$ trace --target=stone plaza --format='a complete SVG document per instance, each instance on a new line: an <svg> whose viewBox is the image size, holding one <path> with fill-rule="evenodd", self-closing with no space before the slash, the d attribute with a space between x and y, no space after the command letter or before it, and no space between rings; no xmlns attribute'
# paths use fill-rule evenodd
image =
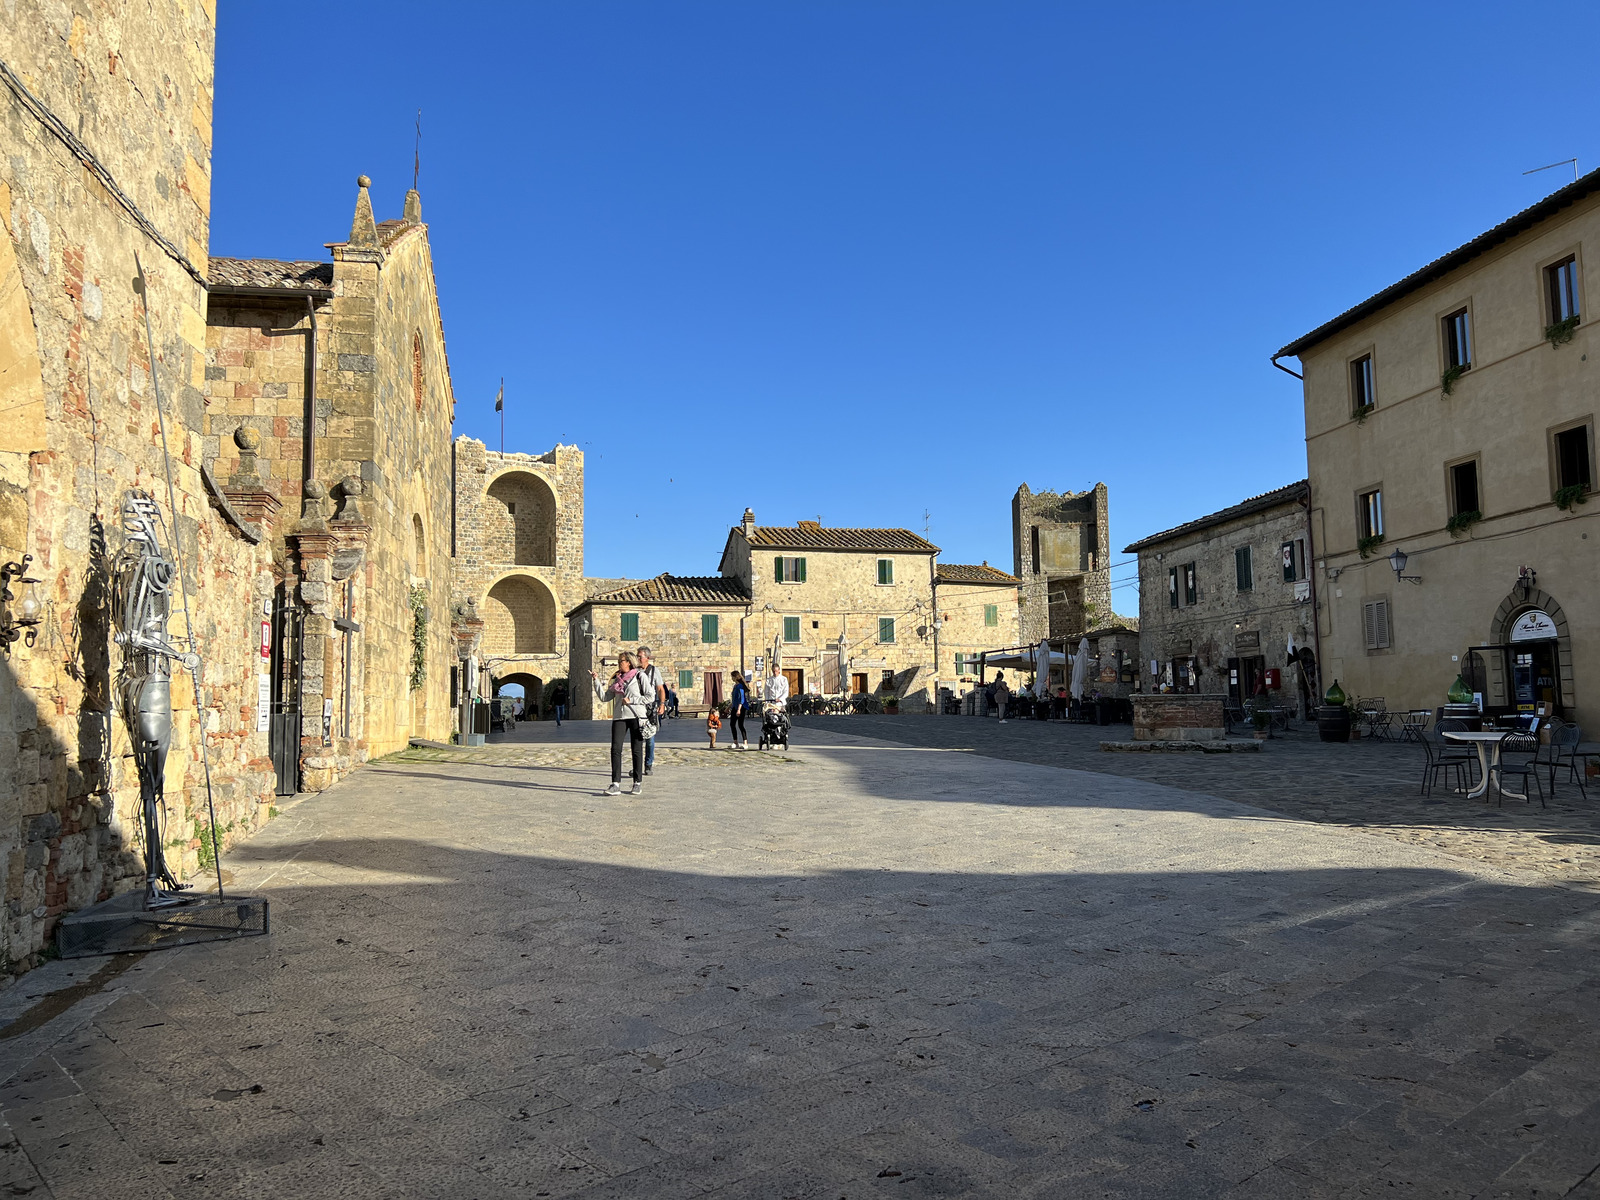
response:
<svg viewBox="0 0 1600 1200"><path fill-rule="evenodd" d="M786 754L708 752L695 722L668 723L642 797L607 798L603 726L538 723L482 750L413 747L292 805L224 859L229 887L271 897L269 937L126 958L47 963L0 997L0 1104L9 1195L98 1196L807 1197L927 1196L1148 1197L1599 1197L1600 900L1589 859L1564 871L1451 842L1454 827L1571 859L1598 839L1581 811L1416 797L1411 746L1327 746L1293 733L1248 756L1098 754L1103 729L887 716L801 720Z"/></svg>

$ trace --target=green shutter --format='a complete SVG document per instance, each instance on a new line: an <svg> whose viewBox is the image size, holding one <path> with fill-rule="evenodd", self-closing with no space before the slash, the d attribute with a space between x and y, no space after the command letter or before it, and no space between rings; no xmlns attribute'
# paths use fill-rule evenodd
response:
<svg viewBox="0 0 1600 1200"><path fill-rule="evenodd" d="M620 632L620 639L625 642L635 641L639 638L638 613L621 613Z"/></svg>
<svg viewBox="0 0 1600 1200"><path fill-rule="evenodd" d="M780 583L784 581L783 558L780 556L774 558L774 581Z"/></svg>
<svg viewBox="0 0 1600 1200"><path fill-rule="evenodd" d="M892 644L895 640L895 618L879 618L879 643Z"/></svg>
<svg viewBox="0 0 1600 1200"><path fill-rule="evenodd" d="M702 616L702 642L708 644L714 644L718 642L718 616L714 614L707 614Z"/></svg>
<svg viewBox="0 0 1600 1200"><path fill-rule="evenodd" d="M692 691L694 680L694 671L681 668L678 672L678 690L681 692L687 692Z"/></svg>
<svg viewBox="0 0 1600 1200"><path fill-rule="evenodd" d="M1253 586L1251 547L1245 546L1236 549L1236 574L1238 590L1243 591L1252 590Z"/></svg>
<svg viewBox="0 0 1600 1200"><path fill-rule="evenodd" d="M894 581L893 574L893 559L878 559L877 563L878 571L878 584L883 585L892 585Z"/></svg>
<svg viewBox="0 0 1600 1200"><path fill-rule="evenodd" d="M797 643L801 640L800 625L800 617L783 617L783 637L785 642Z"/></svg>
<svg viewBox="0 0 1600 1200"><path fill-rule="evenodd" d="M803 583L806 581L806 559L803 557L795 559L796 568L795 571L795 581Z"/></svg>
<svg viewBox="0 0 1600 1200"><path fill-rule="evenodd" d="M957 675L962 675L966 673L966 668L965 663L966 659L963 653L958 652L955 657L955 671Z"/></svg>
<svg viewBox="0 0 1600 1200"><path fill-rule="evenodd" d="M998 622L998 609L996 604L985 605L984 612L984 620L986 626L997 626Z"/></svg>

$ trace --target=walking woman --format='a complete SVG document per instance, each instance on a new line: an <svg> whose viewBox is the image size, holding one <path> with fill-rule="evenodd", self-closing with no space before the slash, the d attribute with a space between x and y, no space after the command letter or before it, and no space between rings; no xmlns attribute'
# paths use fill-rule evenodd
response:
<svg viewBox="0 0 1600 1200"><path fill-rule="evenodd" d="M745 721L749 705L749 690L741 671L735 670L731 672L733 683L730 699L730 736L736 749L743 750L747 749L747 736Z"/></svg>
<svg viewBox="0 0 1600 1200"><path fill-rule="evenodd" d="M619 667L605 686L600 683L597 673L591 671L595 694L602 702L610 700L612 707L611 748L611 783L604 795L617 795L621 793L621 770L623 741L625 737L631 742L632 770L632 795L641 795L644 740L641 724L646 718L648 704L653 697L642 681L631 654L624 652L619 657Z"/></svg>

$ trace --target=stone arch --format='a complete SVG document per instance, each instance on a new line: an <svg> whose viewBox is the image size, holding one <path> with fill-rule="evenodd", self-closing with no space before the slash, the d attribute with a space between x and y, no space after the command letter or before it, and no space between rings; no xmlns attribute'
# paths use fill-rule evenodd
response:
<svg viewBox="0 0 1600 1200"><path fill-rule="evenodd" d="M522 686L526 713L532 717L540 714L545 680L539 676L526 672L514 671L503 676L492 676L493 694L499 696L504 685L517 684Z"/></svg>
<svg viewBox="0 0 1600 1200"><path fill-rule="evenodd" d="M427 574L427 555L424 525L420 514L414 513L412 519L412 573L419 578L425 578Z"/></svg>
<svg viewBox="0 0 1600 1200"><path fill-rule="evenodd" d="M414 330L412 346L412 387L416 414L422 414L425 389L424 368L422 338L419 330Z"/></svg>
<svg viewBox="0 0 1600 1200"><path fill-rule="evenodd" d="M1524 593L1519 587L1507 595L1498 607L1491 622L1490 637L1491 645L1507 643L1514 621L1529 611L1538 610L1550 617L1557 630L1557 659L1559 667L1561 706L1569 711L1576 705L1576 691L1572 674L1573 664L1569 624L1563 608L1553 596L1535 587ZM1488 664L1491 679L1495 681L1503 695L1505 691L1504 666L1498 654L1495 662Z"/></svg>
<svg viewBox="0 0 1600 1200"><path fill-rule="evenodd" d="M484 622L483 651L487 656L502 657L535 654L552 654L556 652L557 619L555 598L548 586L532 575L512 574L500 579L489 589L483 609Z"/></svg>
<svg viewBox="0 0 1600 1200"><path fill-rule="evenodd" d="M487 562L530 566L554 566L556 562L557 497L549 482L535 472L514 470L500 473L488 485L482 525Z"/></svg>

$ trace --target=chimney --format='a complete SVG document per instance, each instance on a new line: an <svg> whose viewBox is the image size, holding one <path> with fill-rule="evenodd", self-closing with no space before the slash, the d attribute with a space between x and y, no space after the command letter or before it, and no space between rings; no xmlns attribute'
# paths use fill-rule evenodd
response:
<svg viewBox="0 0 1600 1200"><path fill-rule="evenodd" d="M749 541L753 540L753 535L755 527L755 518L752 508L747 507L744 511L742 519L741 526L745 539Z"/></svg>

